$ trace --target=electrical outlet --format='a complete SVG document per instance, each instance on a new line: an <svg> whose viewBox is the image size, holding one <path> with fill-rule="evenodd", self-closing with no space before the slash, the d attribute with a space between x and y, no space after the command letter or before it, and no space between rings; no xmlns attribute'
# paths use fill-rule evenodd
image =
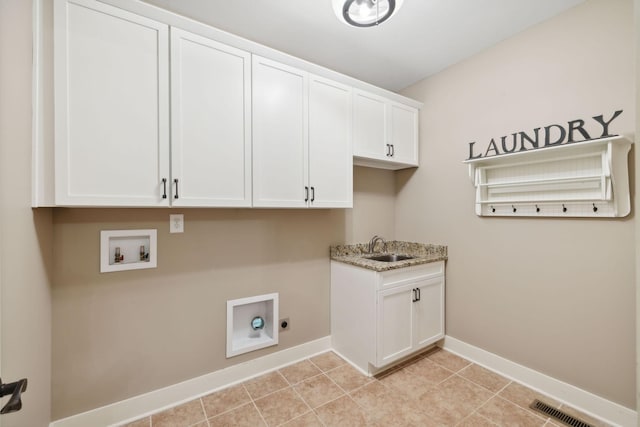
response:
<svg viewBox="0 0 640 427"><path fill-rule="evenodd" d="M171 214L170 217L170 233L183 233L184 231L184 215L182 214Z"/></svg>
<svg viewBox="0 0 640 427"><path fill-rule="evenodd" d="M279 331L285 331L289 330L290 326L290 322L289 318L284 318L279 321Z"/></svg>

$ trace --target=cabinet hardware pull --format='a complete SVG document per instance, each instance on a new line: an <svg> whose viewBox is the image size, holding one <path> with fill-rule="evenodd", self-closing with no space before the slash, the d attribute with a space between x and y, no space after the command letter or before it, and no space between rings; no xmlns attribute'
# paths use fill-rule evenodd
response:
<svg viewBox="0 0 640 427"><path fill-rule="evenodd" d="M420 301L421 299L421 292L420 288L416 288L417 294L417 301Z"/></svg>
<svg viewBox="0 0 640 427"><path fill-rule="evenodd" d="M163 188L163 193L162 198L165 199L167 198L166 189L166 184L167 180L166 178L162 178Z"/></svg>
<svg viewBox="0 0 640 427"><path fill-rule="evenodd" d="M594 204L596 203L592 203L593 207L593 212L597 212L598 211L598 207Z"/></svg>
<svg viewBox="0 0 640 427"><path fill-rule="evenodd" d="M391 146L390 144L386 144L387 149L386 156L389 157L390 157L391 150Z"/></svg>
<svg viewBox="0 0 640 427"><path fill-rule="evenodd" d="M307 186L305 186L305 197L304 201L307 202L309 201L309 187Z"/></svg>
<svg viewBox="0 0 640 427"><path fill-rule="evenodd" d="M178 191L178 179L176 179L178 178L174 179L175 187L175 192L174 199L178 199L179 198Z"/></svg>
<svg viewBox="0 0 640 427"><path fill-rule="evenodd" d="M395 154L395 149L393 144L390 144L391 152L390 157L393 157Z"/></svg>
<svg viewBox="0 0 640 427"><path fill-rule="evenodd" d="M415 287L413 290L412 288L413 296L412 302L416 302L417 300L417 293Z"/></svg>
<svg viewBox="0 0 640 427"><path fill-rule="evenodd" d="M309 187L311 188L311 200L309 201L314 202L315 198L315 187L311 186L313 187Z"/></svg>

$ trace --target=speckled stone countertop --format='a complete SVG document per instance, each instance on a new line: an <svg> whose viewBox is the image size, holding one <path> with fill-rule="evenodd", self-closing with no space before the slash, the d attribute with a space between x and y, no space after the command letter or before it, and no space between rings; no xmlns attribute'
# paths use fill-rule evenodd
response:
<svg viewBox="0 0 640 427"><path fill-rule="evenodd" d="M333 260L372 270L380 272L438 261L447 260L447 247L441 245L425 244L412 242L394 241L386 242L386 253L406 255L415 257L411 259L393 262L386 262L371 260L364 257L374 255L369 253L368 243L364 244L348 245L338 245L330 247L330 258ZM380 248L381 244L377 244L375 248ZM376 256L384 252L376 252Z"/></svg>

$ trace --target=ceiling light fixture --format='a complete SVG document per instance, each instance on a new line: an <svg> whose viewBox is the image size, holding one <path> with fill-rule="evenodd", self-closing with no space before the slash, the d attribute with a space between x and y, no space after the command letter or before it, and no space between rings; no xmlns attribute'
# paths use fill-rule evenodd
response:
<svg viewBox="0 0 640 427"><path fill-rule="evenodd" d="M404 0L332 0L334 11L340 20L349 25L357 27L367 27L376 26L384 22L393 16L398 11Z"/></svg>

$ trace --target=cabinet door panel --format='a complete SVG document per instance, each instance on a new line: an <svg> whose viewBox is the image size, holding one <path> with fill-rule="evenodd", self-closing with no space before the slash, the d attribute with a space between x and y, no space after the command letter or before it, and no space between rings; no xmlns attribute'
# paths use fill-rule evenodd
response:
<svg viewBox="0 0 640 427"><path fill-rule="evenodd" d="M171 29L172 137L172 178L179 180L179 199L172 198L172 204L178 206L251 206L251 169L250 54L184 31Z"/></svg>
<svg viewBox="0 0 640 427"><path fill-rule="evenodd" d="M56 205L96 205L149 206L168 205L168 199L162 199L162 178L169 178L168 107L168 26L110 6L89 0L60 1L55 4L55 131Z"/></svg>
<svg viewBox="0 0 640 427"><path fill-rule="evenodd" d="M393 145L393 161L409 164L418 165L418 110L401 104L392 103L390 106L390 115L391 119L389 143Z"/></svg>
<svg viewBox="0 0 640 427"><path fill-rule="evenodd" d="M413 350L413 313L412 292L413 286L403 286L378 293L377 310L378 310L377 323L377 345L376 366L382 366L410 354Z"/></svg>
<svg viewBox="0 0 640 427"><path fill-rule="evenodd" d="M308 74L300 70L254 55L252 63L253 117L253 205L257 207L306 207L305 188L308 184L308 83Z"/></svg>
<svg viewBox="0 0 640 427"><path fill-rule="evenodd" d="M311 76L309 85L309 185L313 187L313 199L310 206L315 207L352 207L352 178L353 168L351 136L351 115L352 95L350 87L325 79L315 76Z"/></svg>
<svg viewBox="0 0 640 427"><path fill-rule="evenodd" d="M420 290L420 300L415 303L414 328L415 333L414 342L416 349L427 346L444 337L444 277L441 277L416 283L416 287Z"/></svg>
<svg viewBox="0 0 640 427"><path fill-rule="evenodd" d="M386 149L387 126L386 100L367 93L355 90L354 93L354 127L353 131L354 137L354 155L374 159L388 160Z"/></svg>

